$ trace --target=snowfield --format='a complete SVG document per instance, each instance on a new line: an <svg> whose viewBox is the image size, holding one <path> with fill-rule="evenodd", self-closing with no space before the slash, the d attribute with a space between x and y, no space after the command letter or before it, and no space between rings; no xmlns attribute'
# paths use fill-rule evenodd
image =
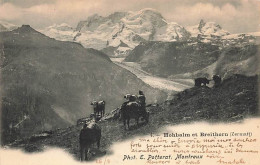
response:
<svg viewBox="0 0 260 165"><path fill-rule="evenodd" d="M90 16L85 20L79 22L76 28L72 28L71 26L64 23L60 25L53 25L39 31L54 39L65 41L72 41L80 43L87 48L93 48L99 50L109 49L111 53L107 54L112 57L125 57L130 50L132 50L143 41L158 41L169 42L193 40L208 43L212 43L213 45L226 46L241 44L240 40L249 40L254 43L254 39L250 35L255 35L259 36L259 32L248 34L238 34L232 35L218 24L214 22L208 22L201 20L198 25L192 26L184 27L175 22L167 21L157 10L146 8L139 11L116 12L104 17L96 14ZM123 42L124 48L121 45Z"/></svg>
<svg viewBox="0 0 260 165"><path fill-rule="evenodd" d="M167 22L159 12L153 9L143 9L137 12L116 12L108 16L104 17L100 16L96 14L89 17L84 21L80 21L77 26L77 28L73 28L66 24L56 25L51 26L41 30L40 31L49 37L64 41L74 41L80 43L87 48L92 48L96 49L101 50L108 47L113 47L117 49L114 52L114 56L125 55L127 51L134 49L140 42L145 41L173 41L186 40L190 35L185 28L178 24L174 22ZM122 43L122 41L128 47L123 49L118 46Z"/></svg>

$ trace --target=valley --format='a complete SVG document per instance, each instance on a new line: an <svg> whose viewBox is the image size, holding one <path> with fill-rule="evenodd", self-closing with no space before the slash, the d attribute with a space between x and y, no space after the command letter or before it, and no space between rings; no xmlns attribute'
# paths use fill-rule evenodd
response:
<svg viewBox="0 0 260 165"><path fill-rule="evenodd" d="M140 66L137 63L133 62L123 62L124 58L111 58L112 61L119 66L128 70L134 74L140 79L147 84L154 88L157 88L164 91L168 93L168 97L172 96L173 93L179 92L192 87L194 84L194 80L192 79L174 79L170 80L166 78L158 77L148 73L142 70Z"/></svg>

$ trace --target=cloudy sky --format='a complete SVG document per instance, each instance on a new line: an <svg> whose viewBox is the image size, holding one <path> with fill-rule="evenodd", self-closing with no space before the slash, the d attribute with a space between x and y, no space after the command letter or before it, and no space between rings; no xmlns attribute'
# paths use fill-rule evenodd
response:
<svg viewBox="0 0 260 165"><path fill-rule="evenodd" d="M85 20L87 17L96 13L103 16L110 14L116 11L137 11L144 8L153 8L157 10L169 21L173 21L178 23L181 25L186 26L198 24L200 19L204 19L207 21L213 21L219 23L224 29L234 33L260 31L260 0L0 0L0 20L7 21L18 25L25 24L29 24L35 28L42 28L54 24L67 23L75 27L80 20Z"/></svg>

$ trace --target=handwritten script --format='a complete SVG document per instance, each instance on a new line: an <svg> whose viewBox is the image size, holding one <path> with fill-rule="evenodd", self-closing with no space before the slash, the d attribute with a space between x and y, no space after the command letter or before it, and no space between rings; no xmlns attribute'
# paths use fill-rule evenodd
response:
<svg viewBox="0 0 260 165"><path fill-rule="evenodd" d="M130 149L130 153L123 155L123 161L130 161L139 159L143 161L147 164L200 164L204 161L213 162L216 164L248 164L244 154L250 154L258 156L259 150L254 148L257 144L258 140L254 136L252 132L198 132L191 133L179 132L166 132L161 134L155 134L151 133L150 137L142 138L137 139L132 141L129 145Z"/></svg>
<svg viewBox="0 0 260 165"><path fill-rule="evenodd" d="M169 165L173 164L182 165L260 165L260 119L249 119L242 122L230 123L209 124L204 122L177 125L173 126L166 126L155 131L158 132L150 132L150 134L143 136L137 136L133 138L126 138L123 142L118 142L112 145L110 150L112 154L106 155L106 159L102 157L100 162L94 162L100 164L105 164L142 165ZM128 130L124 132L127 133Z"/></svg>

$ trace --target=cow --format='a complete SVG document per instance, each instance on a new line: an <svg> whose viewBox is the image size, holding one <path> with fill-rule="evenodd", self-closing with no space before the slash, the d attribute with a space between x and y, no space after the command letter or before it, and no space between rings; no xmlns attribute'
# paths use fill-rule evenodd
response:
<svg viewBox="0 0 260 165"><path fill-rule="evenodd" d="M129 100L129 99L131 95L132 94L127 94L123 97L128 100Z"/></svg>
<svg viewBox="0 0 260 165"><path fill-rule="evenodd" d="M104 116L105 112L105 101L103 100L101 101L97 101L99 102L95 101L91 102L91 106L92 105L94 109L94 113L95 117L100 114L102 118Z"/></svg>
<svg viewBox="0 0 260 165"><path fill-rule="evenodd" d="M136 101L137 100L137 96L135 95L127 94L123 97L127 100Z"/></svg>
<svg viewBox="0 0 260 165"><path fill-rule="evenodd" d="M98 150L100 146L101 134L101 128L97 125L95 121L91 121L89 124L85 123L81 131L80 132L79 138L80 154L80 160L83 161L88 160L88 153L90 152L90 148L92 144L97 143L97 146Z"/></svg>
<svg viewBox="0 0 260 165"><path fill-rule="evenodd" d="M126 129L126 123L129 130L129 123L131 118L134 118L136 120L136 124L138 127L139 123L139 118L142 117L144 118L146 123L148 123L149 119L149 113L143 110L141 106L138 102L134 101L130 102L126 102L122 105L120 110L121 118L123 121L124 125L124 129Z"/></svg>
<svg viewBox="0 0 260 165"><path fill-rule="evenodd" d="M205 87L207 83L208 85L210 80L208 80L208 79L204 77L205 78L196 78L195 81L195 86L197 87L201 87L201 84L204 84Z"/></svg>

